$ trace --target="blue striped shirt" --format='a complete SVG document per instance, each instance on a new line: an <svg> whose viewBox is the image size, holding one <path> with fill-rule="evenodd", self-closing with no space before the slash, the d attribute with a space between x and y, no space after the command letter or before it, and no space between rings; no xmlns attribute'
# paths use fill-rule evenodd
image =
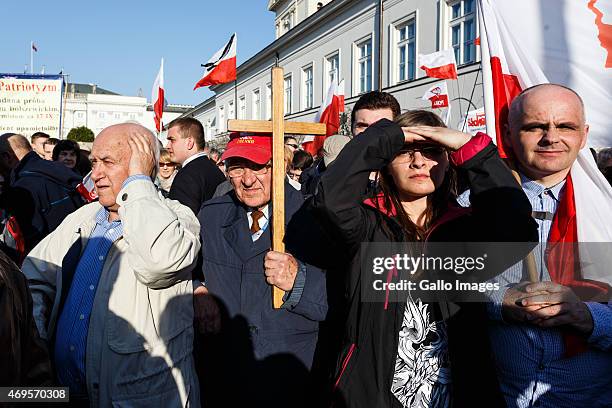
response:
<svg viewBox="0 0 612 408"><path fill-rule="evenodd" d="M106 257L114 241L122 236L122 225L120 219L109 223L108 218L109 213L105 208L101 208L96 215L96 225L88 240L75 272L65 303L58 320L55 347L55 361L58 378L61 384L69 387L72 395L86 395L85 370L85 356L90 316L98 283Z"/></svg>
<svg viewBox="0 0 612 408"><path fill-rule="evenodd" d="M90 319L97 287L106 258L114 242L121 237L123 233L121 221L108 222L109 213L105 208L101 208L95 216L96 224L78 263L65 303L60 313L56 328L56 337L54 355L58 380L62 385L70 387L70 395L81 396L86 395L86 378L85 357ZM137 174L129 177L123 182L122 189L133 180L144 179L151 180L148 176Z"/></svg>
<svg viewBox="0 0 612 408"><path fill-rule="evenodd" d="M564 358L564 343L560 329L544 329L528 324L508 324L503 321L501 311L503 291L495 291L492 297L493 303L489 304L489 316L492 320L489 330L492 348L495 358L501 390L509 407L553 407L612 406L612 308L608 305L591 302L585 302L593 317L594 329L588 340L589 346L588 351L569 358ZM547 188L522 176L522 187L531 204L534 211L556 212L565 181L551 188ZM522 263L518 263L496 278L502 287L509 287L519 282L529 280ZM545 264L544 245L539 245L535 251L536 263L541 281L550 281L550 276ZM539 231L539 242L546 243L553 221L536 219ZM462 205L469 205L469 193L461 196L458 201Z"/></svg>

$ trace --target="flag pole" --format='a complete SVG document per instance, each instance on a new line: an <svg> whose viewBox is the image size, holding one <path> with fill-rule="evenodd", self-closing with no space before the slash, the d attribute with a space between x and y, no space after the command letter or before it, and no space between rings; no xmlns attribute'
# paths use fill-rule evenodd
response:
<svg viewBox="0 0 612 408"><path fill-rule="evenodd" d="M34 67L33 64L33 49L34 45L32 40L31 42L30 51L30 73L33 74Z"/></svg>
<svg viewBox="0 0 612 408"><path fill-rule="evenodd" d="M484 106L486 122L486 128L487 134L491 136L495 143L497 143L496 126L496 122L494 106L493 84L491 66L490 54L488 46L488 39L486 27L483 17L483 11L481 2L477 0L477 13L480 32L480 38L481 66L483 74L483 86Z"/></svg>
<svg viewBox="0 0 612 408"><path fill-rule="evenodd" d="M456 82L458 94L457 98L459 105L459 117L461 117L462 108L461 101L461 92L459 86L459 80L458 78L455 80ZM450 104L449 105L450 107Z"/></svg>
<svg viewBox="0 0 612 408"><path fill-rule="evenodd" d="M464 120L464 122L460 130L464 131L467 121L468 116L469 108L472 104L473 97L477 83L477 81L481 70L480 68L477 72L474 83L470 98L468 105L468 109L466 110L466 114Z"/></svg>
<svg viewBox="0 0 612 408"><path fill-rule="evenodd" d="M234 81L234 111L235 109L234 119L238 119L237 117L238 107L237 103L238 101L237 82L237 75L236 78Z"/></svg>

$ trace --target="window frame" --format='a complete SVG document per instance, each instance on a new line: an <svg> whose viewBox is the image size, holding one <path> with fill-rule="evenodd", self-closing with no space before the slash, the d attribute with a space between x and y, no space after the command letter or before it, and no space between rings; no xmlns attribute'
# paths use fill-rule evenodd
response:
<svg viewBox="0 0 612 408"><path fill-rule="evenodd" d="M272 116L272 85L273 84L269 83L266 86L266 118L267 120L271 120Z"/></svg>
<svg viewBox="0 0 612 408"><path fill-rule="evenodd" d="M303 67L301 71L302 75L302 110L312 109L314 106L314 65L312 62L307 65ZM310 72L310 77L309 79L306 72Z"/></svg>
<svg viewBox="0 0 612 408"><path fill-rule="evenodd" d="M246 118L246 110L247 112L246 105L246 95L242 94L244 95L239 96L238 101L238 119L245 120Z"/></svg>
<svg viewBox="0 0 612 408"><path fill-rule="evenodd" d="M331 84L331 79L330 75L331 71L331 59L337 59L336 76L336 83L340 83L341 71L341 66L342 65L340 48L334 51L324 56L324 60L323 85L323 95L326 95L329 88Z"/></svg>
<svg viewBox="0 0 612 408"><path fill-rule="evenodd" d="M475 40L479 34L479 30L477 16L477 9L476 0L467 0L472 2L472 10L466 14L465 9L466 0L447 0L447 15L448 45L453 51L458 66L472 64L480 60L479 49L475 44ZM473 38L466 41L466 24L469 20L472 24ZM465 60L467 47L471 47L472 57L469 61ZM456 28L458 28L458 43L456 43L453 37ZM459 5L459 14L455 17L453 16L454 8Z"/></svg>
<svg viewBox="0 0 612 408"><path fill-rule="evenodd" d="M237 112L235 109L236 107L234 106L235 104L233 100L229 100L231 101L228 101L228 119L234 119Z"/></svg>
<svg viewBox="0 0 612 408"><path fill-rule="evenodd" d="M252 91L252 101L251 108L252 106L251 114L251 118L254 120L260 120L262 112L261 111L261 92L260 88L257 88Z"/></svg>
<svg viewBox="0 0 612 408"><path fill-rule="evenodd" d="M292 74L288 74L284 76L283 88L284 96L284 115L288 115L292 113L293 103L293 85ZM289 81L289 88L287 88L287 81Z"/></svg>
<svg viewBox="0 0 612 408"><path fill-rule="evenodd" d="M225 108L222 104L218 109L219 123L218 130L222 131L223 133L226 129L226 125L227 125L226 121Z"/></svg>
<svg viewBox="0 0 612 408"><path fill-rule="evenodd" d="M419 78L419 71L417 66L418 46L418 25L417 12L414 12L402 19L393 23L392 28L392 36L391 34L393 60L392 64L393 70L393 80L394 84L398 84L412 81ZM408 28L411 24L414 29L414 37L409 37L407 31L405 39L401 39L401 31ZM402 73L401 58L401 48L406 49L407 58ZM412 60L413 72L410 72L410 57L409 46L413 44ZM404 78L401 77L404 73Z"/></svg>
<svg viewBox="0 0 612 408"><path fill-rule="evenodd" d="M354 44L353 50L354 54L354 67L353 74L355 79L353 82L353 95L360 95L372 91L374 86L374 67L373 62L374 48L373 37L370 33L369 35L358 40ZM362 63L369 63L369 89L366 82L366 88L362 87ZM368 58L361 55L361 47L369 43L370 52Z"/></svg>

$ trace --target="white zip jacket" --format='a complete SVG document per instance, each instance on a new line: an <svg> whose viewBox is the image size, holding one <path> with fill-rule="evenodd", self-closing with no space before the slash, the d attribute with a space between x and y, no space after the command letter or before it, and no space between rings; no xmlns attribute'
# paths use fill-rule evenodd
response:
<svg viewBox="0 0 612 408"><path fill-rule="evenodd" d="M89 324L86 355L86 374L88 395L92 406L105 406L152 407L199 406L199 388L192 355L193 345L193 325L192 272L200 249L198 220L190 209L176 201L162 198L150 180L136 179L127 184L118 194L119 214L123 228L123 236L114 242L105 260L95 297ZM96 202L85 206L68 216L60 226L33 249L24 262L22 270L28 279L33 299L35 321L43 339L52 339L57 318L62 287L62 264L70 248L80 243L81 255L95 226L95 216L102 206Z"/></svg>

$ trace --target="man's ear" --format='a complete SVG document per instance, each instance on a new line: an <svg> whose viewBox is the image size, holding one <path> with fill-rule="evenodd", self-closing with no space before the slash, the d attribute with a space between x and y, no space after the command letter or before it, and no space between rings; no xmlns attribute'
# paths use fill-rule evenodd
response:
<svg viewBox="0 0 612 408"><path fill-rule="evenodd" d="M187 147L190 151L191 150L193 149L195 144L195 140L191 137L188 137L187 140Z"/></svg>
<svg viewBox="0 0 612 408"><path fill-rule="evenodd" d="M580 147L581 149L585 147L587 141L589 129L589 125L585 123L584 128L584 133L582 137L581 145Z"/></svg>

